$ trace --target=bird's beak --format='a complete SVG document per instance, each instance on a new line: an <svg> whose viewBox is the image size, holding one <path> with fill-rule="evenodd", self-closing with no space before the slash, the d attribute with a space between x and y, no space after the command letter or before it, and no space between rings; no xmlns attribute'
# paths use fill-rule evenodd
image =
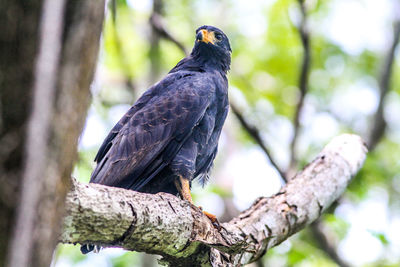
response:
<svg viewBox="0 0 400 267"><path fill-rule="evenodd" d="M204 29L202 29L197 33L196 38L197 42L204 42L208 44L209 43L214 44L215 42L215 37L214 32L210 32Z"/></svg>

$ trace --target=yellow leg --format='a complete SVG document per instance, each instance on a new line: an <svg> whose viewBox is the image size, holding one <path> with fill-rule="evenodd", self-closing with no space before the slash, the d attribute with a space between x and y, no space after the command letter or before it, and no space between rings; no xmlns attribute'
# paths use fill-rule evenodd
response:
<svg viewBox="0 0 400 267"><path fill-rule="evenodd" d="M192 197L191 197L189 180L184 178L180 176L179 179L180 180L175 180L175 185L177 188L182 198L188 201L192 204L193 204Z"/></svg>
<svg viewBox="0 0 400 267"><path fill-rule="evenodd" d="M180 176L179 179L180 180L175 180L175 185L177 188L182 198L188 201L192 204L194 204L192 200L190 189L190 184L188 179L184 179L184 178ZM215 224L219 225L218 221L215 215L209 213L205 211L203 211L203 214L209 218L213 224Z"/></svg>
<svg viewBox="0 0 400 267"><path fill-rule="evenodd" d="M208 217L211 221L213 223L217 223L215 224L219 225L219 223L216 216L212 214L205 211L202 211L204 215Z"/></svg>

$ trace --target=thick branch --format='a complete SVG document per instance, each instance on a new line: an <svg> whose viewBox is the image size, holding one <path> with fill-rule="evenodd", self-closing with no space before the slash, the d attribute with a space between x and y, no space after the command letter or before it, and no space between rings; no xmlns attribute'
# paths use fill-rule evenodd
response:
<svg viewBox="0 0 400 267"><path fill-rule="evenodd" d="M105 247L122 247L126 249L162 255L167 262L174 266L235 266L255 261L270 248L277 245L318 218L345 190L351 178L363 164L367 150L362 140L358 136L345 134L332 140L316 158L303 171L299 173L278 193L272 197L261 197L251 207L229 222L224 224L221 231L216 230L198 208L169 194L163 193L153 195L99 185L75 183L67 198L67 215L64 221L64 230L60 241L64 243L89 243L101 245Z"/></svg>

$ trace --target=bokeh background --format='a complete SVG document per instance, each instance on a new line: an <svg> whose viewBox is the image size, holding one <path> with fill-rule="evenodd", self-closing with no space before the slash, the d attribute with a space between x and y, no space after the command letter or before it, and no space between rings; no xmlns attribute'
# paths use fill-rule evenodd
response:
<svg viewBox="0 0 400 267"><path fill-rule="evenodd" d="M221 137L219 151L210 183L203 188L195 183L193 190L195 203L226 221L250 205L258 196L268 196L276 193L285 181L314 157L331 138L345 132L357 133L365 139L371 150L363 168L340 199L319 221L268 252L255 266L400 266L400 70L399 51L396 47L400 30L400 0L264 0L224 0L220 1L202 0L116 0L108 3L96 75L92 88L93 99L79 146L79 159L73 175L81 181L88 181L94 164L93 159L98 148L110 129L146 89L165 75L192 47L197 27L206 24L220 27L229 37L233 48L229 95L234 110L230 112ZM157 266L156 257L117 249L105 249L97 254L81 255L79 246L59 245L54 256L53 267L85 266L106 267Z"/></svg>

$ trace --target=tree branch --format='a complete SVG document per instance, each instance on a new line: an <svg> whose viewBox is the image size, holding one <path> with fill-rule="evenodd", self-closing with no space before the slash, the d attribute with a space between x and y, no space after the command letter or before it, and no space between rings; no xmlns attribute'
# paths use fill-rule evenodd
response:
<svg viewBox="0 0 400 267"><path fill-rule="evenodd" d="M150 66L150 83L156 83L159 78L159 76L161 72L161 66L160 61L161 57L160 44L161 37L159 31L158 31L153 27L151 17L155 14L161 14L163 11L163 0L153 0L153 8L152 13L149 19L150 26L150 40L149 38L150 46L149 52Z"/></svg>
<svg viewBox="0 0 400 267"><path fill-rule="evenodd" d="M188 52L183 44L177 39L168 31L166 26L162 19L162 17L159 13L155 12L153 12L149 20L152 27L154 31L155 31L163 38L170 41L176 45L186 56L189 55Z"/></svg>
<svg viewBox="0 0 400 267"><path fill-rule="evenodd" d="M320 247L338 266L343 267L350 267L347 263L343 261L341 257L339 257L336 251L336 247L332 245L330 241L328 239L325 232L321 229L322 225L322 224L321 220L317 220L312 224L310 225L310 229L315 239L317 240Z"/></svg>
<svg viewBox="0 0 400 267"><path fill-rule="evenodd" d="M310 41L309 32L307 26L307 19L304 0L298 0L300 6L300 10L302 15L300 23L298 29L304 52L299 76L299 87L300 93L299 98L295 112L294 121L294 132L290 147L291 154L289 167L286 176L290 178L294 172L296 168L297 162L297 158L295 152L298 136L300 129L300 115L302 111L305 97L308 89L307 82L310 70L311 56Z"/></svg>
<svg viewBox="0 0 400 267"><path fill-rule="evenodd" d="M392 69L394 58L394 54L399 41L400 31L400 21L396 20L394 23L393 39L389 49L386 54L381 72L379 78L380 99L378 107L373 120L370 135L368 139L368 147L370 152L372 152L383 136L386 128L386 123L383 112L384 108L384 99L390 89L390 81L392 73ZM329 240L322 229L322 220L318 220L310 226L311 232L321 248L327 253L327 255L341 267L348 267L349 265L342 260L337 254L335 246L329 242Z"/></svg>
<svg viewBox="0 0 400 267"><path fill-rule="evenodd" d="M394 58L395 51L399 41L400 31L400 20L397 20L394 24L393 40L387 53L384 61L382 70L379 79L380 98L378 107L374 117L372 126L371 133L368 140L368 145L371 150L373 150L384 134L386 127L386 122L384 118L384 101L387 94L390 88L390 82L392 73L392 69Z"/></svg>
<svg viewBox="0 0 400 267"><path fill-rule="evenodd" d="M299 173L273 197L260 197L251 207L229 222L222 224L223 230L217 231L198 208L169 194L161 193L154 195L94 184L82 184L75 181L66 201L67 213L64 222L64 230L59 241L65 243L88 243L100 245L104 247L120 247L130 250L162 255L164 260L173 266L236 266L257 260L270 248L277 245L318 218L344 191L351 179L363 164L367 150L362 140L358 136L346 134L333 139L315 159Z"/></svg>
<svg viewBox="0 0 400 267"><path fill-rule="evenodd" d="M264 152L267 156L271 164L278 172L283 180L283 181L287 182L284 171L280 168L272 156L269 150L264 143L261 137L259 130L253 126L249 124L242 114L239 111L235 105L231 102L230 105L232 111L236 117L239 121L241 125L246 131L260 147Z"/></svg>
<svg viewBox="0 0 400 267"><path fill-rule="evenodd" d="M132 99L136 99L137 90L136 85L132 77L134 76L132 68L130 68L129 62L124 52L123 45L123 43L119 35L118 30L116 23L117 23L115 13L113 16L114 21L112 27L112 34L114 41L116 53L117 54L116 58L118 59L120 67L120 71L122 72L125 86L129 92L130 93L132 94ZM112 10L116 9L116 5L115 1L112 1Z"/></svg>

